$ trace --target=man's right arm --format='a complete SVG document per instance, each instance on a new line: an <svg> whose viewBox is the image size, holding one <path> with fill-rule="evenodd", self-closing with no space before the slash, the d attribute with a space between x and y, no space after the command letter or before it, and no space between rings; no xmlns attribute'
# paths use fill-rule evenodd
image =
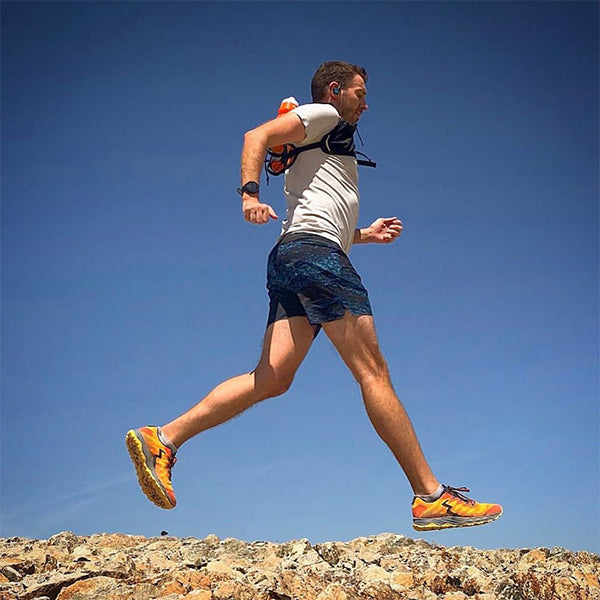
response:
<svg viewBox="0 0 600 600"><path fill-rule="evenodd" d="M268 148L287 143L300 143L306 135L304 125L298 116L293 113L288 113L280 117L272 120L250 131L245 134L241 160L241 186L250 181L259 182L264 161ZM268 222L270 218L276 219L277 215L271 206L261 203L258 194L252 194L244 193L242 197L242 208L245 220L255 224L263 224Z"/></svg>

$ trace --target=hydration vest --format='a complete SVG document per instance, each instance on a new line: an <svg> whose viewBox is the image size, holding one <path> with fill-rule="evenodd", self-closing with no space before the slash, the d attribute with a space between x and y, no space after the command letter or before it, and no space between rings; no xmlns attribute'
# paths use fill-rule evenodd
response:
<svg viewBox="0 0 600 600"><path fill-rule="evenodd" d="M286 144L282 147L278 147L276 151L269 149L265 160L265 167L267 174L278 176L293 165L298 155L303 152L315 149L321 149L325 154L334 155L351 156L355 157L360 156L365 158L357 159L357 165L376 168L376 163L363 153L357 151L354 142L354 134L357 130L357 126L346 122L340 118L335 128L324 136L320 141L300 147L290 144Z"/></svg>

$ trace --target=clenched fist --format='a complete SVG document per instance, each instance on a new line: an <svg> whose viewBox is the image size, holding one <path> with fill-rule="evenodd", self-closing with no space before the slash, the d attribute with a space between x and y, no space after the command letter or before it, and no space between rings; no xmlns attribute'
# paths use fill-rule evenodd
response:
<svg viewBox="0 0 600 600"><path fill-rule="evenodd" d="M268 223L270 219L278 219L278 216L270 205L262 203L256 198L244 198L242 206L245 221L255 224L263 224Z"/></svg>

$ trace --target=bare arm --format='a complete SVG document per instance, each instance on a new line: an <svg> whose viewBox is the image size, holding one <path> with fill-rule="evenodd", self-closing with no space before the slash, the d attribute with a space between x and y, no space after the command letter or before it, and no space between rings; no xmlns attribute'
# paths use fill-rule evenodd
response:
<svg viewBox="0 0 600 600"><path fill-rule="evenodd" d="M375 243L391 243L402 234L403 227L402 222L396 217L380 218L373 222L369 227L362 229L356 229L353 242L354 244Z"/></svg>
<svg viewBox="0 0 600 600"><path fill-rule="evenodd" d="M246 133L244 137L244 142L241 159L241 181L243 185L249 181L259 182L262 168L268 148L287 143L297 143L303 140L305 136L304 124L295 113L289 113L279 118L270 121ZM276 220L277 216L271 205L260 203L259 194L252 194L244 193L242 197L242 207L245 220L251 223L260 224L267 223L271 217Z"/></svg>

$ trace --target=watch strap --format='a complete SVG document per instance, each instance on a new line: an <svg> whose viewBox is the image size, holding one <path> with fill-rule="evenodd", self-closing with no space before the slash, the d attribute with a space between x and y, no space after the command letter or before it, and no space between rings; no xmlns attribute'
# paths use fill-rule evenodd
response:
<svg viewBox="0 0 600 600"><path fill-rule="evenodd" d="M237 189L237 193L241 195L244 193L255 194L259 192L259 184L255 181L247 181L242 187Z"/></svg>

